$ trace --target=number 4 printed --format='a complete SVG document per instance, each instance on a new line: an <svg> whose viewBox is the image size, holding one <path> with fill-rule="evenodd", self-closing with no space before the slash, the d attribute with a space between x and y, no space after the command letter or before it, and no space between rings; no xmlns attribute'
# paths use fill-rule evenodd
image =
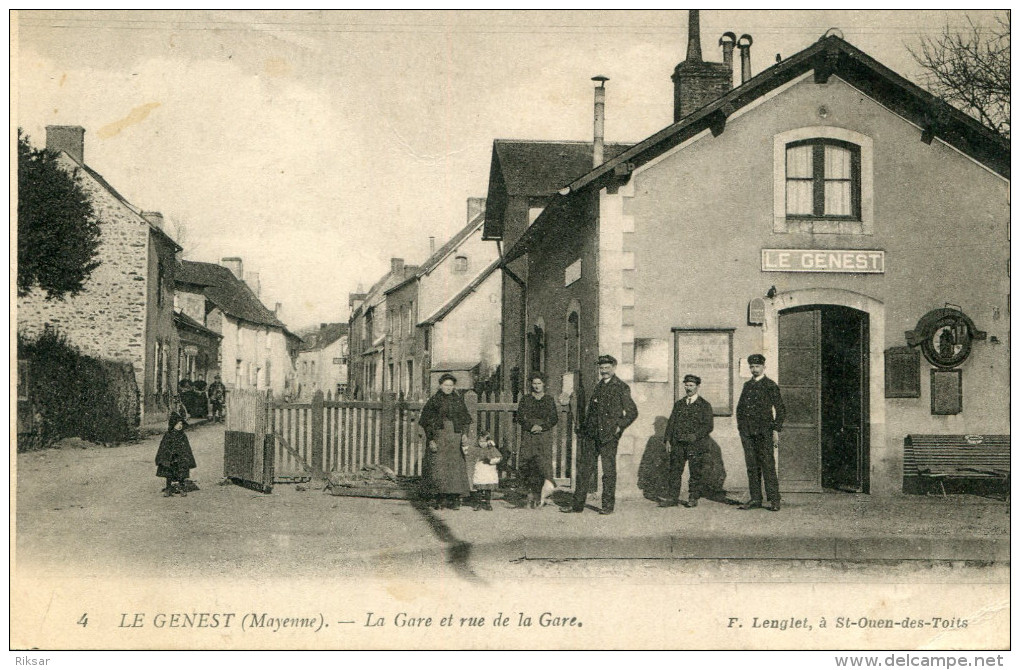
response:
<svg viewBox="0 0 1020 670"><path fill-rule="evenodd" d="M83 614L80 619L76 622L77 624L83 626L81 627L86 627L88 623L87 613L83 613Z"/></svg>

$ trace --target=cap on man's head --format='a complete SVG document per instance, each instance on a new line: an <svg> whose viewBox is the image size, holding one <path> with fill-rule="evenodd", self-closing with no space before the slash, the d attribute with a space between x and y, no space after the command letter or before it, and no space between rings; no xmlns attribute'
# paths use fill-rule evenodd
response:
<svg viewBox="0 0 1020 670"><path fill-rule="evenodd" d="M692 382L697 385L701 385L701 378L695 375L691 374L686 374L683 380L683 383Z"/></svg>
<svg viewBox="0 0 1020 670"><path fill-rule="evenodd" d="M598 361L598 365L608 364L616 366L617 360L612 356L607 354L599 355Z"/></svg>
<svg viewBox="0 0 1020 670"><path fill-rule="evenodd" d="M749 365L764 365L766 358L761 354L752 354L747 358Z"/></svg>

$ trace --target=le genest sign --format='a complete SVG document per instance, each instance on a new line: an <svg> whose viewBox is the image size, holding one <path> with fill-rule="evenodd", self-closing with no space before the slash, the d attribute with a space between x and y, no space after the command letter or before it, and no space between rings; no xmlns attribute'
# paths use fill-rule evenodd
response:
<svg viewBox="0 0 1020 670"><path fill-rule="evenodd" d="M885 269L885 252L881 250L843 250L821 249L761 249L761 270L767 272L810 272L883 274Z"/></svg>

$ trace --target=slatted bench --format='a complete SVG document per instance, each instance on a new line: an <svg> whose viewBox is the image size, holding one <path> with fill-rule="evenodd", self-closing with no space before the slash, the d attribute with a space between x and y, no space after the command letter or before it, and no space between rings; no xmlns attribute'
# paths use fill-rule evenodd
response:
<svg viewBox="0 0 1020 670"><path fill-rule="evenodd" d="M951 479L977 479L996 480L1002 482L1004 499L1008 499L1010 494L1010 435L939 435L911 434L904 439L904 474L915 475L926 484L926 490L930 490L932 483L937 483L942 495L946 496L945 481Z"/></svg>

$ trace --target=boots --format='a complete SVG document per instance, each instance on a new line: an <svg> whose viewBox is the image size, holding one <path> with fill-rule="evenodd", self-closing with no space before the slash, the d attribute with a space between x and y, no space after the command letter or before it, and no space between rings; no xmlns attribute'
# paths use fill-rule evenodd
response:
<svg viewBox="0 0 1020 670"><path fill-rule="evenodd" d="M452 510L459 510L461 503L461 499L459 494L452 494L447 497L448 508Z"/></svg>
<svg viewBox="0 0 1020 670"><path fill-rule="evenodd" d="M473 491L471 495L472 509L475 511L479 511L483 509L483 504L484 500L483 491Z"/></svg>
<svg viewBox="0 0 1020 670"><path fill-rule="evenodd" d="M485 491L480 491L481 495L481 504L480 509L483 509L487 511L494 511L491 504L491 500L492 490L483 490Z"/></svg>

